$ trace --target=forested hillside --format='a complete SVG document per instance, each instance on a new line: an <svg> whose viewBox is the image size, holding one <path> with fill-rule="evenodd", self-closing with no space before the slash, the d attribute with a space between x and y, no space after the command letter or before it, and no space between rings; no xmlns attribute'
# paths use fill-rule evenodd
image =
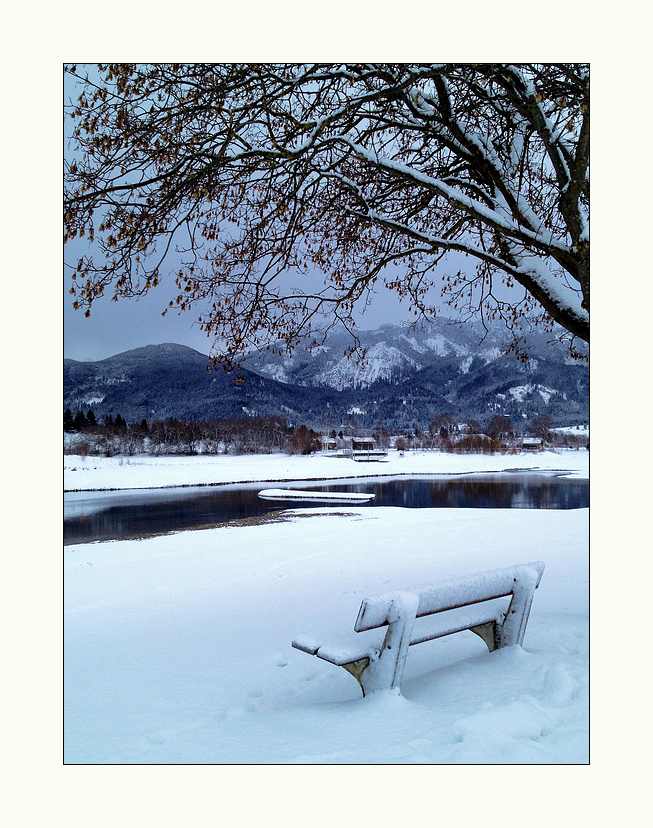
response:
<svg viewBox="0 0 653 828"><path fill-rule="evenodd" d="M542 334L531 338L521 359L510 353L496 330L485 334L472 326L456 327L441 321L418 333L389 325L361 336L367 352L363 362L345 358L343 334L335 334L316 350L298 348L291 359L266 353L249 355L237 375L209 366L208 357L190 348L174 344L154 345L129 351L98 362L64 361L64 407L74 412L91 408L97 418L120 415L130 422L168 419L195 420L247 417L283 417L293 424L301 423L322 431L353 423L361 430L382 427L391 431L424 428L437 416L448 412L461 421L477 420L483 428L496 415L508 415L517 426L539 416L549 416L554 426L570 425L589 420L589 370L585 361L572 361L560 346L550 345Z"/></svg>

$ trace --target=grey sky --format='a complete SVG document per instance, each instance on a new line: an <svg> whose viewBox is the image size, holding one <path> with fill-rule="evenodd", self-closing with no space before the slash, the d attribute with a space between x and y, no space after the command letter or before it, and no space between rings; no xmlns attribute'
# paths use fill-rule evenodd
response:
<svg viewBox="0 0 653 828"><path fill-rule="evenodd" d="M72 307L72 297L67 294L69 284L65 284L66 294L64 304L64 357L77 360L100 360L127 350L151 344L170 342L186 345L208 355L212 341L200 330L197 320L199 313L192 310L181 313L171 309L165 317L161 315L174 291L174 280L170 277L144 297L139 299L121 299L117 302L110 301L110 294L94 303L90 317L86 318L83 311L75 311ZM406 301L400 304L396 295L386 289L380 289L370 307L356 320L362 329L374 329L385 323L399 324L403 321L412 321ZM172 284L172 289L165 287Z"/></svg>
<svg viewBox="0 0 653 828"><path fill-rule="evenodd" d="M64 268L64 357L83 361L104 359L126 350L148 345L170 342L186 345L204 353L209 353L212 342L200 329L197 319L202 306L180 314L172 308L163 318L162 313L177 293L172 275L165 276L166 270L164 266L162 284L140 299L119 299L117 303L111 301L112 290L108 290L106 296L94 303L90 317L86 318L83 311L75 311L72 307L73 298L68 293L71 285L68 268ZM381 286L364 314L355 316L361 329L374 329L385 323L398 324L415 321L406 302L400 303L396 294ZM78 239L64 246L65 261L75 262L83 255L89 253L87 244ZM470 262L461 255L449 254L449 260L441 264L439 270L442 275L470 267ZM64 122L64 153L69 158L71 153L70 140L72 125L69 117ZM65 78L65 96L74 99L77 93L74 83L68 74ZM438 304L439 292L435 290L431 301ZM445 307L444 316L454 316L453 312ZM169 262L169 270L173 269L174 262Z"/></svg>
<svg viewBox="0 0 653 828"><path fill-rule="evenodd" d="M152 344L172 342L189 346L203 353L209 353L212 342L200 329L197 320L201 307L180 314L172 308L163 318L162 313L177 293L172 275L162 277L162 284L138 300L120 298L118 302L111 302L112 289L107 290L107 295L93 304L90 317L86 318L83 311L75 311L72 306L73 299L68 292L71 286L68 267L64 269L64 357L83 361L104 359L126 350ZM399 324L403 321L412 321L407 302L399 303L397 294L381 287L374 300L362 316L357 314L357 322L362 329L374 329L385 323ZM88 244L76 239L64 246L64 260L71 263L89 252ZM66 157L71 157L70 139L72 124L67 117L64 121L64 150ZM65 80L65 95L73 100L76 95L74 82L66 75ZM443 270L453 270L453 264ZM170 262L169 270L173 269L174 262Z"/></svg>
<svg viewBox="0 0 653 828"><path fill-rule="evenodd" d="M73 299L68 292L72 283L69 278L69 268L64 268L64 357L81 361L97 361L137 347L168 342L186 345L206 355L211 350L212 342L200 329L197 318L204 309L201 305L181 313L171 308L164 317L162 313L177 293L173 277L174 253L167 269L164 265L161 284L139 299L120 299L116 302L111 301L113 290L109 288L105 296L94 302L90 318L85 318L83 310L75 311L72 306ZM358 327L365 330L375 329L386 323L395 324L409 323L415 321L407 301L400 303L397 294L379 285L369 307L354 316ZM438 271L442 276L473 267L463 254L449 253L447 259L440 263ZM76 240L64 246L65 261L72 262L88 251L87 243ZM447 307L440 298L440 291L434 287L430 301L437 306L442 306L442 316L455 318L455 311ZM294 283L289 275L287 283Z"/></svg>

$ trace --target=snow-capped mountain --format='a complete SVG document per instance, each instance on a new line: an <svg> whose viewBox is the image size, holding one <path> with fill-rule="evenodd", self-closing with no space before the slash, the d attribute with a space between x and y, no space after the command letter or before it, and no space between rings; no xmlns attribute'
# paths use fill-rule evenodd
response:
<svg viewBox="0 0 653 828"><path fill-rule="evenodd" d="M478 326L455 326L439 320L418 332L388 325L373 331L361 331L360 338L367 355L362 363L345 357L352 340L343 332L332 332L320 348L298 347L290 357L250 353L240 373L243 382L235 384L233 376L218 369L207 372L208 357L182 345L158 345L135 349L95 363L64 361L64 407L74 411L92 409L97 417L120 414L130 422L169 418L210 420L214 418L281 415L291 423L303 423L317 429L339 427L353 418L360 429L375 428L380 422L389 430L424 428L439 414L450 413L465 422L475 418L484 427L495 414L508 415L516 425L543 413L550 415L554 426L572 425L589 420L589 372L587 364L570 361L564 347L549 343L545 334L527 337L528 359L520 360L507 351L507 332L496 328L487 333Z"/></svg>
<svg viewBox="0 0 653 828"><path fill-rule="evenodd" d="M435 321L417 330L408 330L404 327L385 325L375 331L359 331L361 346L366 352L363 362L347 355L352 343L351 337L342 330L330 333L325 343L311 350L307 341L300 345L291 356L276 356L265 352L248 355L243 366L256 373L283 383L315 387L330 387L337 390L370 388L378 380L397 383L424 369L442 364L443 359L456 366L460 374L467 374L474 360L486 365L506 355L511 338L505 327L498 325L487 330L477 323L457 323L444 319ZM568 355L563 346L550 342L545 334L530 334L526 343L529 354L558 362L567 360Z"/></svg>
<svg viewBox="0 0 653 828"><path fill-rule="evenodd" d="M344 356L335 363L318 372L313 378L312 385L327 386L340 390L359 387L368 388L375 382L379 380L389 380L401 373L403 369L413 369L418 370L423 366L417 361L393 345L382 342L376 342L367 352L364 361L360 364Z"/></svg>

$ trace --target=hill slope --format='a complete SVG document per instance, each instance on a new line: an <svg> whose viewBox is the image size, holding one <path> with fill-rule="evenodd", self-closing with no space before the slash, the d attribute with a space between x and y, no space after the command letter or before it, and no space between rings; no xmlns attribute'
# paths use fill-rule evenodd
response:
<svg viewBox="0 0 653 828"><path fill-rule="evenodd" d="M530 358L524 363L507 353L499 331L491 331L483 340L483 332L473 326L457 327L438 321L419 333L390 325L360 335L368 356L362 365L343 357L349 341L343 331L332 334L323 346L313 351L301 345L290 358L259 354L249 355L239 373L242 382L218 368L209 373L207 357L188 347L172 344L154 345L132 350L98 362L64 361L64 406L74 411L92 409L97 417L119 414L132 422L166 418L193 419L282 415L292 423L303 422L316 428L337 428L353 417L360 428L370 428L382 422L387 429L426 427L437 414L450 412L462 420L476 419L485 425L494 414L508 414L516 425L542 413L550 415L555 426L589 421L589 371L586 364L571 362L562 347L548 344L544 336L533 336L528 344Z"/></svg>

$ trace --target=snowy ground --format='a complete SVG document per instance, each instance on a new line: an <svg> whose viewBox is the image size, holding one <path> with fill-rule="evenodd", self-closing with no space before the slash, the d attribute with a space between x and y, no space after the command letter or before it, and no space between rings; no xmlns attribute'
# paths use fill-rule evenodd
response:
<svg viewBox="0 0 653 828"><path fill-rule="evenodd" d="M567 434L576 436L589 437L589 424L584 425L570 426L551 429L555 432L561 434Z"/></svg>
<svg viewBox="0 0 653 828"><path fill-rule="evenodd" d="M118 541L66 547L64 553L65 623L65 759L66 763L216 764L564 764L588 762L588 511L363 509L329 506L289 512L285 521L188 532L136 541ZM410 648L401 695L379 694L363 699L355 679L340 668L291 648L291 639L306 633L334 643L377 634L351 632L361 599L374 593L534 560L543 560L547 567L535 597L523 649L488 652L481 640L468 631ZM129 460L65 457L65 488L119 488L243 480L305 479L346 474L485 471L519 467L571 469L576 476L588 477L588 452L525 456L456 456L428 453L395 457L384 467L318 457L133 458Z"/></svg>
<svg viewBox="0 0 653 828"><path fill-rule="evenodd" d="M566 469L581 477L589 477L589 452L583 449L554 452L484 455L457 455L431 451L406 452L403 456L395 450L389 451L387 460L379 462L361 462L319 454L311 456L291 456L283 454L234 456L228 455L212 455L189 457L82 457L75 455L64 455L64 487L66 491L101 489L143 488L198 485L256 481L279 481L404 474L427 474L501 471L507 469Z"/></svg>

